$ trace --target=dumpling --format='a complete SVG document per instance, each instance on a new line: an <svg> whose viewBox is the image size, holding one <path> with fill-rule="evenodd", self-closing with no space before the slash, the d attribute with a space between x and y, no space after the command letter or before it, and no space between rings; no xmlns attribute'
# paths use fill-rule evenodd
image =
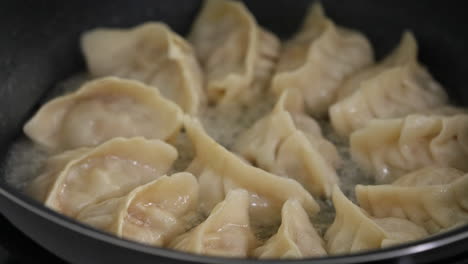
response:
<svg viewBox="0 0 468 264"><path fill-rule="evenodd" d="M204 98L202 87L202 73L197 61L193 50L189 43L175 33L166 24L150 22L128 29L118 29L100 28L84 33L81 39L81 47L91 74L98 77L109 76L115 76L137 80L158 88L162 95L178 104L185 112L192 115L196 114Z"/></svg>
<svg viewBox="0 0 468 264"><path fill-rule="evenodd" d="M346 98L360 88L362 82L373 78L385 71L395 67L400 67L412 63L418 64L417 67L418 75L429 77L429 81L434 82L430 77L429 73L425 70L423 66L417 63L418 58L418 47L417 42L413 34L409 31L405 31L402 36L399 44L387 57L377 64L369 66L350 76L343 82L338 91L337 99L340 100ZM438 85L436 82L434 85Z"/></svg>
<svg viewBox="0 0 468 264"><path fill-rule="evenodd" d="M77 219L82 222L124 238L156 246L164 246L176 236L188 230L196 217L196 213L198 204L198 184L196 178L188 173L184 172L175 174L169 177L163 176L142 186L138 187L125 196L118 198L110 199L100 203L90 205L84 209L78 214Z"/></svg>
<svg viewBox="0 0 468 264"><path fill-rule="evenodd" d="M390 185L378 185L370 186L356 185L356 195L360 205L364 209L372 215L378 217L394 217L405 218L415 223L425 227L430 233L432 233L461 224L468 223L468 175L462 172L452 168L436 167L427 167L408 174L403 176Z"/></svg>
<svg viewBox="0 0 468 264"><path fill-rule="evenodd" d="M251 230L249 222L249 196L247 191L240 189L229 191L224 201L218 203L206 220L192 230L174 239L171 243L170 247L178 250L199 254L228 257L245 257L250 256L250 252L258 244Z"/></svg>
<svg viewBox="0 0 468 264"><path fill-rule="evenodd" d="M397 186L422 186L443 185L451 183L457 180L465 175L465 173L457 169L448 167L434 166L429 166L417 170L407 174L399 178L391 184Z"/></svg>
<svg viewBox="0 0 468 264"><path fill-rule="evenodd" d="M233 150L249 162L276 175L292 178L300 182L311 193L318 196L330 196L332 186L339 181L334 168L338 166L340 158L334 145L322 137L320 128L315 120L299 112L290 113L286 109L293 101L292 95L285 91L270 114L259 120L250 128L240 135L238 140L235 144Z"/></svg>
<svg viewBox="0 0 468 264"><path fill-rule="evenodd" d="M188 136L194 146L195 152L195 158L186 170L197 176L200 186L200 209L207 215L216 204L222 201L229 190L240 188L246 189L250 195L250 213L253 223L257 226L267 226L279 222L279 216L283 203L289 199L297 199L308 213L312 215L316 213L320 210L319 206L314 199L299 183L294 180L280 177L254 167L245 162L209 137L203 129L198 121L190 118L186 117L184 125Z"/></svg>
<svg viewBox="0 0 468 264"><path fill-rule="evenodd" d="M448 96L440 85L425 71L420 70L420 68L415 62L411 62L403 66L392 68L381 73L372 78L361 82L360 87L351 95L333 105L330 109L330 120L336 132L342 136L346 137L351 133L356 130L363 127L369 121L376 118L392 118L405 116L414 113L422 112L437 108L448 104Z"/></svg>
<svg viewBox="0 0 468 264"><path fill-rule="evenodd" d="M370 65L373 61L372 47L364 35L355 31L337 26L330 19L325 16L322 6L316 2L311 8L300 31L290 40L285 43L278 63L276 72L272 80L271 90L279 96L286 89L296 89L301 93L308 112L315 116L323 116L327 114L329 106L334 102L337 90L344 79L364 67Z"/></svg>
<svg viewBox="0 0 468 264"><path fill-rule="evenodd" d="M436 165L452 167L464 171L468 171L468 129L468 115L441 116L435 115L410 115L404 118L375 120L371 121L363 128L354 132L350 138L350 150L353 160L359 164L362 168L373 175L378 183L388 183L407 173L429 165Z"/></svg>
<svg viewBox="0 0 468 264"><path fill-rule="evenodd" d="M371 218L367 213L347 199L336 185L333 191L333 202L336 213L335 219L333 223L326 232L325 237L327 245L327 250L329 254L343 254L373 249L378 249L384 247L411 241L423 238L428 235L427 231L423 228L407 220L398 218Z"/></svg>
<svg viewBox="0 0 468 264"><path fill-rule="evenodd" d="M116 138L94 148L84 148L68 151L50 158L46 163L43 173L33 180L27 189L27 193L47 206L67 216L74 217L84 208L89 205L101 202L105 200L125 195L136 187L147 183L165 174L171 167L178 155L176 149L172 146L159 140L148 140L139 137L130 139Z"/></svg>
<svg viewBox="0 0 468 264"><path fill-rule="evenodd" d="M325 256L327 254L324 248L325 247L324 242L310 222L309 217L304 210L299 202L295 200L287 200L283 206L282 211L282 222L277 233L272 237L262 246L254 250L254 255L259 258L301 258L317 256Z"/></svg>
<svg viewBox="0 0 468 264"><path fill-rule="evenodd" d="M223 105L235 103L244 103L252 99L269 83L279 51L279 41L276 36L259 26L254 17L242 2L238 1L216 0L205 0L201 11L194 23L188 38L193 45L205 73L205 88L210 101Z"/></svg>
<svg viewBox="0 0 468 264"><path fill-rule="evenodd" d="M85 84L77 91L71 94L59 97L42 106L32 119L28 121L24 127L25 134L35 142L50 151L57 151L82 147L89 147L97 145L115 137L126 137L143 136L149 139L156 139L169 140L176 136L182 125L183 113L177 105L161 97L158 91L139 82L110 77L89 82Z"/></svg>
<svg viewBox="0 0 468 264"><path fill-rule="evenodd" d="M321 128L319 124L316 120L305 113L305 109L304 102L301 94L292 90L282 92L286 95L281 95L276 105L288 111L292 118L295 126L298 130L302 131L312 145L316 148L329 164L331 164L333 168L339 168L342 164L342 160L335 146L323 136ZM285 96L284 103L282 97Z"/></svg>

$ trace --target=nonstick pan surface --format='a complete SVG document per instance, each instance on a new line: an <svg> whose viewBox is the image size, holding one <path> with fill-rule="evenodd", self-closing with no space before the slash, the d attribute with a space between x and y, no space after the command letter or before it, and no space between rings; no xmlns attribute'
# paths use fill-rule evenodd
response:
<svg viewBox="0 0 468 264"><path fill-rule="evenodd" d="M0 212L23 232L37 242L58 256L72 263L259 263L275 262L233 259L223 259L192 255L169 250L150 247L119 239L84 226L47 209L6 184L3 163L10 144L21 134L21 126L37 108L40 100L55 83L85 69L82 56L79 51L79 36L82 32L99 26L116 27L129 27L148 21L164 21L180 34L186 34L202 2L194 0L148 0L134 1L114 0L92 1L43 1L5 0L0 2ZM427 65L433 76L445 86L452 100L457 104L468 106L468 91L465 80L468 75L468 21L462 1L344 0L324 0L323 3L328 14L339 24L359 29L366 34L373 44L378 59L398 43L403 30L410 29L415 33L420 45L420 60ZM419 242L387 249L351 255L306 260L290 261L296 263L427 263L441 261L456 261L467 258L468 227L464 226ZM311 1L299 0L279 0L275 1L250 1L246 3L256 17L259 23L283 38L288 37L297 29Z"/></svg>

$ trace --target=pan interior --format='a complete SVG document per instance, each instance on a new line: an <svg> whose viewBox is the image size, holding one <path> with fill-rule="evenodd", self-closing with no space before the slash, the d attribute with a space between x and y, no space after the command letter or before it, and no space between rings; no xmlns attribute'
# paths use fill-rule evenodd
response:
<svg viewBox="0 0 468 264"><path fill-rule="evenodd" d="M133 4L123 1L101 1L89 6L79 1L67 3L54 2L48 5L37 3L31 3L27 6L20 1L7 7L0 6L0 10L12 10L11 14L6 13L1 17L0 29L11 34L0 36L0 64L7 70L0 72L0 141L2 160L0 170L0 185L5 185L6 179L12 176L6 166L7 151L11 149L11 142L22 137L21 127L45 98L49 96L58 81L67 79L84 70L84 64L78 46L80 32L99 26L126 27L152 20L164 21L177 32L184 35L188 30L200 5L200 1L188 0L179 5L170 0L158 1L157 5L152 1L143 0ZM461 7L453 3L443 9L439 8L440 3L436 1L426 1L423 8L417 2L399 1L382 1L360 0L350 1L328 0L323 3L329 15L339 24L361 30L372 41L378 60L397 44L403 30L410 29L414 32L420 45L420 59L428 68L433 75L447 90L453 102L462 105L468 105L468 91L463 87L466 85L463 77L468 75L468 61L461 59L467 56L468 36L463 32ZM310 1L293 1L280 0L268 3L268 9L263 2L251 1L246 3L256 17L258 22L284 39L291 35L299 25ZM37 170L33 163L31 167L25 168L25 176L31 175L27 170ZM32 155L40 155L39 150L33 149ZM23 181L15 185L21 188ZM41 160L33 159L35 163Z"/></svg>

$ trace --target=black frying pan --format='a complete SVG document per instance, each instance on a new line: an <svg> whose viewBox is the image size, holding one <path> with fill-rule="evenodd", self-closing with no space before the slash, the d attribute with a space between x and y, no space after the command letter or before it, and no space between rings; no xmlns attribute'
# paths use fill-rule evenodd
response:
<svg viewBox="0 0 468 264"><path fill-rule="evenodd" d="M21 134L21 126L37 107L38 102L56 82L85 69L78 47L80 33L98 26L127 27L151 20L166 21L177 33L186 34L200 6L200 0L149 0L135 1L115 0L93 1L47 1L5 0L0 3L0 161L4 160L7 151L12 141ZM362 30L372 40L378 59L396 45L403 30L407 28L413 30L420 44L420 59L428 66L432 73L446 88L453 101L459 104L468 106L468 91L465 80L468 75L468 21L462 1L344 0L323 0L324 6L328 14L340 24ZM192 262L213 263L263 263L274 261L262 261L212 258L187 254L170 250L150 247L119 239L84 226L45 208L6 184L4 168L0 165L0 213L31 238L60 257L74 263L188 263ZM388 249L344 256L294 261L298 263L362 263L367 262L424 263L443 260L454 261L468 258L468 225L418 242ZM309 2L304 0L256 1L251 0L247 4L262 25L284 38L290 35L299 26Z"/></svg>

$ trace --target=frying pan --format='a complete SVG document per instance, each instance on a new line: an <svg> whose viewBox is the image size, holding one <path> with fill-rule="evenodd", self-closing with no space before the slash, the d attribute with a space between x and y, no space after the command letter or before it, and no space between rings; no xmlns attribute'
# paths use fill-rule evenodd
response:
<svg viewBox="0 0 468 264"><path fill-rule="evenodd" d="M257 263L287 262L215 258L188 254L165 249L151 247L120 239L85 226L43 207L6 183L4 162L9 146L21 133L22 124L37 110L38 104L53 84L85 69L83 60L78 47L81 32L100 26L113 27L130 27L146 21L155 20L163 21L180 34L186 34L202 2L195 0L148 0L136 1L114 0L90 1L67 1L51 0L47 1L5 0L0 3L0 165L0 213L28 236L56 255L72 263ZM468 20L463 7L464 1L344 0L323 0L327 12L337 23L363 31L373 43L378 59L391 50L397 43L403 30L410 29L414 32L420 44L420 60L428 66L435 78L445 86L454 103L468 106L468 91L465 87L465 79L468 75ZM455 261L467 259L468 225L417 242L386 249L328 258L298 260L293 263L425 263L437 261ZM300 24L310 1L300 0L291 1L280 0L276 1L248 1L247 5L256 17L260 24L284 38L292 34Z"/></svg>

